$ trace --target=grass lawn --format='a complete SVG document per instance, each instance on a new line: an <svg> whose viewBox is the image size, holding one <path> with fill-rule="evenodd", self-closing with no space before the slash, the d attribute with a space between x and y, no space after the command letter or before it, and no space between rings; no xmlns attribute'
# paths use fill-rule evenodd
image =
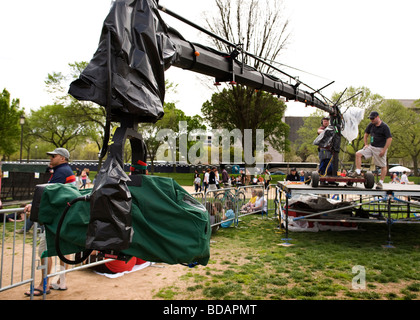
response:
<svg viewBox="0 0 420 320"><path fill-rule="evenodd" d="M193 185L194 175L194 173L176 173L168 172L162 173L154 172L153 175L173 178L179 185L184 186L189 186ZM278 181L282 181L287 177L284 175L271 175L272 179L270 183L273 184L277 184ZM412 176L408 179L416 184L420 184L420 177L416 177ZM91 177L95 177L97 173L96 171L91 171L90 174ZM385 179L385 183L389 183L390 179L388 175ZM238 176L237 174L233 174L232 176Z"/></svg>
<svg viewBox="0 0 420 320"><path fill-rule="evenodd" d="M211 238L211 257L208 265L191 268L185 267L176 284L165 288L155 293L155 298L173 300L354 300L420 300L420 224L393 224L391 230L391 239L395 248L383 248L387 243L389 227L385 224L360 224L358 231L332 232L289 232L291 246L283 247L284 230L277 229L278 221L270 219L261 219L259 215L250 215L241 218L238 228L219 229ZM364 289L355 288L353 279L360 274L352 272L355 266L362 266L366 272ZM192 185L193 174L158 174L172 177L181 185ZM13 223L6 223L7 232L13 229ZM17 229L23 224L19 222Z"/></svg>
<svg viewBox="0 0 420 320"><path fill-rule="evenodd" d="M292 247L278 246L283 242L284 232L277 229L277 220L261 219L255 215L242 218L239 228L220 229L211 239L211 257L208 265L187 269L176 286L156 292L156 298L181 300L185 299L250 300L312 299L405 300L419 299L420 295L420 225L392 225L393 249L383 248L387 240L388 230L386 224L365 224L360 226L358 231L305 233L290 233ZM364 266L366 274L366 289L360 289L352 287L352 279L359 274L351 272L354 266Z"/></svg>
<svg viewBox="0 0 420 320"><path fill-rule="evenodd" d="M194 175L193 173L153 173L154 175L173 178L176 181L182 186L188 186L193 185ZM272 179L270 183L273 184L277 184L278 181L282 181L287 177L284 175L272 175L271 177ZM420 182L420 177L415 177L411 176L413 177L409 177L409 180L415 183L415 184L419 184ZM388 175L383 182L388 183L389 183L390 179ZM237 176L239 175L235 174L231 176Z"/></svg>
<svg viewBox="0 0 420 320"><path fill-rule="evenodd" d="M194 175L194 173L158 173L154 172L153 175L173 178L179 185L184 186L189 186L193 185ZM284 181L282 180L286 177L283 175L273 175L272 178L271 184L275 184L279 181ZM237 176L239 175L235 174L231 176Z"/></svg>

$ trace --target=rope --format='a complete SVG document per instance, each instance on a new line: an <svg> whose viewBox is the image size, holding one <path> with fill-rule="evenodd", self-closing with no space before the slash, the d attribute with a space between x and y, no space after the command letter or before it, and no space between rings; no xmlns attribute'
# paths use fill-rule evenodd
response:
<svg viewBox="0 0 420 320"><path fill-rule="evenodd" d="M333 158L333 155L330 159L329 164L328 162L327 166L325 170L325 173L322 175L321 173L321 177L325 177L327 175L328 169L330 165Z"/></svg>

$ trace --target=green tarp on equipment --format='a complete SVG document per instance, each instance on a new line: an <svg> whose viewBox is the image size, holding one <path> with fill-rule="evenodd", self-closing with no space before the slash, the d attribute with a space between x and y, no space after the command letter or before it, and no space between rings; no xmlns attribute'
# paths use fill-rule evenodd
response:
<svg viewBox="0 0 420 320"><path fill-rule="evenodd" d="M128 186L132 196L132 222L134 233L130 247L121 253L148 261L169 263L167 264L190 263L207 264L210 256L210 241L211 231L208 214L204 206L192 197L171 178L148 176L141 176L141 186ZM54 243L58 223L67 203L76 198L90 193L90 190L77 190L75 186L59 184L52 184L46 186L42 196L39 214L39 222L45 225L47 241L47 252L44 252L44 256L57 256ZM66 215L60 234L60 249L63 254L70 254L85 250L86 234L90 216L89 202L79 201L72 205Z"/></svg>

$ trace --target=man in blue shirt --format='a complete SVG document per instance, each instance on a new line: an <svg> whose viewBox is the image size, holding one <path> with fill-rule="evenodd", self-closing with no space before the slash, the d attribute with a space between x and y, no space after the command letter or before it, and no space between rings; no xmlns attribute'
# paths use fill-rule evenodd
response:
<svg viewBox="0 0 420 320"><path fill-rule="evenodd" d="M76 185L76 178L68 162L70 155L68 150L64 148L57 148L51 152L46 152L50 157L50 162L49 166L53 171L48 183L60 183L65 184L70 183ZM65 282L65 274L60 274L60 283L54 284L50 287L49 282L50 277L47 278L46 289L46 294L50 293L50 289L63 290L67 289ZM42 252L46 250L46 243L45 234L41 233L41 237L39 253L40 257L42 254ZM43 278L40 284L37 288L34 288L34 296L38 296L43 295ZM51 274L52 264L52 258L49 256L47 266L47 274ZM25 206L24 213L30 213L32 205L33 204L29 204ZM64 266L61 260L60 262L61 266L60 265L61 270L60 271L64 270ZM25 295L30 296L30 292L25 292Z"/></svg>
<svg viewBox="0 0 420 320"><path fill-rule="evenodd" d="M76 184L76 178L68 162L70 155L67 149L63 148L57 148L51 152L46 152L50 157L50 166L54 172L48 182L49 183L61 183L65 184L67 183Z"/></svg>

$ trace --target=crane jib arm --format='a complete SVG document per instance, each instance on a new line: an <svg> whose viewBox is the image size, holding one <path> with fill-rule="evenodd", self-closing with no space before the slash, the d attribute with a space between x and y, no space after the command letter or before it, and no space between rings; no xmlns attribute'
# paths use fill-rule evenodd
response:
<svg viewBox="0 0 420 320"><path fill-rule="evenodd" d="M175 44L177 55L176 59L172 63L173 66L210 76L214 76L217 82L232 81L236 83L281 96L291 100L295 100L323 110L329 113L333 113L334 109L310 93L299 89L298 87L284 82L277 78L270 75L264 74L253 68L243 64L236 60L231 58L228 54L224 54L198 44L194 44L179 38L175 34L170 34L171 41Z"/></svg>

